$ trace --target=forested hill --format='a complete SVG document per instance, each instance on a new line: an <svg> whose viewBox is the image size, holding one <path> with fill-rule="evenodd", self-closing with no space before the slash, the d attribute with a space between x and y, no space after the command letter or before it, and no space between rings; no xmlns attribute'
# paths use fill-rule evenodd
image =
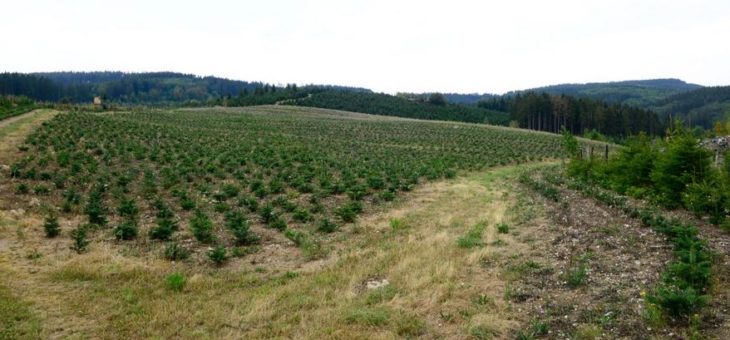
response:
<svg viewBox="0 0 730 340"><path fill-rule="evenodd" d="M730 86L723 86L719 87L707 87L674 95L657 102L655 110L664 116L679 117L686 121L690 126L701 126L705 128L711 128L715 122L725 119L730 119Z"/></svg>
<svg viewBox="0 0 730 340"><path fill-rule="evenodd" d="M651 80L640 80L597 83L575 84L562 84L536 88L523 91L508 93L513 95L520 92L544 92L550 94L558 95L563 94L578 97L583 97L610 103L616 103L636 106L644 108L650 108L660 101L670 96L701 88L702 86L688 83L678 79L653 79Z"/></svg>
<svg viewBox="0 0 730 340"><path fill-rule="evenodd" d="M271 84L234 80L209 76L203 77L187 74L168 72L136 73L110 72L50 72L29 74L9 73L0 74L0 94L26 96L39 101L82 103L90 103L94 96L102 96L106 102L133 104L205 105L218 103L229 98L247 94L275 92L279 89L296 88L292 85L278 87ZM344 88L346 87L328 86L326 88ZM276 100L272 97L267 100Z"/></svg>

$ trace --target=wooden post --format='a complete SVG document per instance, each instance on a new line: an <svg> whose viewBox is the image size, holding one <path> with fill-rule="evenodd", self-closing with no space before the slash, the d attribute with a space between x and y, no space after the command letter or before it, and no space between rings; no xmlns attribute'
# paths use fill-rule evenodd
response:
<svg viewBox="0 0 730 340"><path fill-rule="evenodd" d="M604 156L604 160L608 161L609 147L607 143L605 146Z"/></svg>

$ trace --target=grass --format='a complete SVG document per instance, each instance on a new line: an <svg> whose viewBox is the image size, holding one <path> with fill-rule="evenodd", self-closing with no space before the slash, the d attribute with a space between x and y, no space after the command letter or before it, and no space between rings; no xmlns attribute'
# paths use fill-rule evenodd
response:
<svg viewBox="0 0 730 340"><path fill-rule="evenodd" d="M466 234L462 236L457 239L457 244L460 248L469 249L477 247L484 247L484 242L482 239L482 235L486 227L486 223L480 222L472 227Z"/></svg>
<svg viewBox="0 0 730 340"><path fill-rule="evenodd" d="M36 339L41 337L41 327L39 322L26 304L13 296L7 287L0 285L0 339Z"/></svg>
<svg viewBox="0 0 730 340"><path fill-rule="evenodd" d="M166 277L165 281L167 288L173 291L178 291L178 292L182 291L185 286L187 282L185 275L179 272L176 272Z"/></svg>

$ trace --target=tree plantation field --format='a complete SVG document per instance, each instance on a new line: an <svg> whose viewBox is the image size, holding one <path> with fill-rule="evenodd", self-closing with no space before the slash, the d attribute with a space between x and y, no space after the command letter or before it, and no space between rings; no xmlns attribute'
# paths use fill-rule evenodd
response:
<svg viewBox="0 0 730 340"><path fill-rule="evenodd" d="M174 259L176 250L186 255L199 249L203 258L208 255L213 262L223 264L228 256L255 251L237 246L250 246L287 238L302 248L307 259L326 256L317 239L351 221L374 204L391 200L420 183L496 166L558 157L562 153L559 136L462 123L429 122L355 114L339 111L271 106L244 109L201 109L204 110L113 112L113 113L65 113L44 124L21 145L18 160L9 166L9 184L17 207L35 206L47 219L49 237L57 233L53 231L58 216L86 216L72 227L73 248L81 253L89 246L88 239L100 234L121 242L134 241L150 249L148 241L166 242L167 256ZM210 246L218 246L211 253L202 254Z"/></svg>
<svg viewBox="0 0 730 340"><path fill-rule="evenodd" d="M630 200L568 176L557 160L565 154L577 154L581 142L571 136L458 122L425 121L312 108L273 105L241 108L83 112L37 110L0 122L0 339L73 338L284 338L329 339L454 338L458 339L617 338L728 338L728 272L726 268L728 234L694 217L678 215L682 222L646 202ZM598 166L600 157L570 161ZM684 281L691 283L687 291L668 290ZM628 145L617 152L619 159L634 150Z"/></svg>

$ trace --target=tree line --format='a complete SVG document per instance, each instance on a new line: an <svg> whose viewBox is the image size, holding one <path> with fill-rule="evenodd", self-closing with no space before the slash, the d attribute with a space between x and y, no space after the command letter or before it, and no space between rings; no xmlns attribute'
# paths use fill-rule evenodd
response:
<svg viewBox="0 0 730 340"><path fill-rule="evenodd" d="M497 125L506 125L509 121L509 115L505 113L474 106L467 106L448 103L441 94L430 94L426 100L420 100L410 99L399 96L394 96L382 93L343 91L334 90L316 93L306 97L295 100L292 104L302 106L326 108L380 115L394 116L418 119L457 121L475 123L485 123Z"/></svg>
<svg viewBox="0 0 730 340"><path fill-rule="evenodd" d="M610 104L585 98L580 98L564 95L553 95L545 93L527 92L509 96L497 97L477 103L481 108L509 113L512 124L523 128L558 133L564 127L574 134L581 134L594 130L606 135L622 138L642 132L654 135L662 133L664 125L659 119L655 112L648 110L621 104Z"/></svg>

